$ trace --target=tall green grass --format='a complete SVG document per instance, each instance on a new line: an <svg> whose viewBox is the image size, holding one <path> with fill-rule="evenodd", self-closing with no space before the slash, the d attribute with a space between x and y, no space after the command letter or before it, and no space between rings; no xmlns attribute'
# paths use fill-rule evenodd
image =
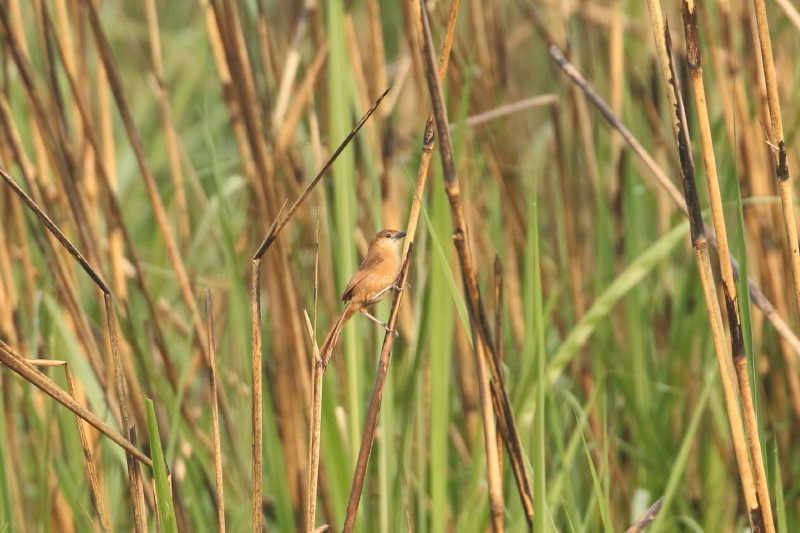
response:
<svg viewBox="0 0 800 533"><path fill-rule="evenodd" d="M583 125L567 81L553 66L524 9L510 1L462 5L445 95L455 125L453 140L484 304L492 314L493 262L499 256L504 274L503 369L534 489L534 531L622 531L661 495L665 503L651 531L740 531L747 520L687 225L648 180L649 172L628 149L615 161L610 131L590 107L588 124ZM438 156L433 158L396 339L356 529L361 532L480 533L490 529L486 464L468 317ZM186 168L191 238L181 250L196 293L214 292L219 386L230 407L231 428L221 422L227 524L230 532L250 529L250 356L249 271L252 253L272 221L258 207L246 161L241 161L202 10L195 4L159 3L166 83ZM361 132L279 237L292 275L283 282L316 322L319 341L341 311L340 295L359 263L363 246L387 220L407 220L428 104L424 77L416 68L401 4L380 3L387 72L395 88L372 120L381 151ZM204 441L212 434L208 376L131 151L114 110L114 144L123 222L131 234L159 315L151 316L131 276L119 322L133 372L152 401L149 445L145 426L137 425L140 447L156 459L161 442L172 490L160 470L144 473L160 504L173 503L175 530L204 531L216 524L213 458ZM791 371L774 330L747 298L746 276L766 289L771 276L790 286L779 225L773 225L774 202L756 200L739 145L728 140L721 100L709 102L732 228L732 247L741 264L739 294L778 530L800 529L798 433L785 373ZM0 531L92 530L96 523L73 416L4 368L0 370ZM91 410L116 428L117 403L91 365L64 288L53 273L45 232L34 217L10 217L17 198L0 188L0 211L10 219L0 230L0 249L10 268L0 268L0 295L9 302L0 313L0 339L16 339L25 356L67 360ZM299 48L301 59L292 102L317 48L324 40L330 49L289 149L277 154L270 134L263 140L275 169L276 205L293 199L316 172L317 141L326 160L365 109L356 74L372 79L366 6L334 0L318 4ZM571 41L571 58L601 94L622 91L621 119L671 177L677 173L662 97L650 89L654 57L645 12L635 1L586 4L584 12L538 2L534 7L560 42ZM303 316L289 316L265 282L262 300L264 335L264 509L269 531L300 531L306 514L292 487L306 485L305 463L293 471L286 458L307 445L307 399L291 361L288 327ZM341 529L383 333L378 326L358 315L347 325L323 384L322 463L316 520ZM101 14L173 226L178 216L147 55L144 14L136 2L101 2ZM301 5L265 2L268 58L261 57L256 1L238 6L267 124ZM44 208L75 243L80 241L57 174L36 152L30 108L16 68L6 62L1 87L36 177L32 187L47 193ZM102 437L94 444L114 530L130 530L133 522L123 453ZM787 121L799 110L790 66L800 51L798 33L776 6L770 6ZM104 316L95 287L71 264L80 309L105 357ZM50 102L56 102L34 9L21 13L37 83ZM558 96L557 115L530 108L472 128L465 118L544 92ZM624 87L610 87L607 72L610 16L624 16ZM552 120L560 120L577 249L568 249ZM529 531L507 455L502 447L507 532ZM109 229L114 225L103 193L92 204L103 271L110 279ZM97 59L92 40L71 26L86 73L87 94L95 96ZM748 114L737 126L759 139L760 102L755 79L743 80ZM177 390L170 385L153 340L153 323L161 325L179 377ZM23 170L5 135L0 135L0 164L22 183ZM318 309L312 313L316 217L322 226ZM736 26L733 51L749 70L755 60L743 29ZM568 265L580 264L583 316L573 307ZM86 155L80 128L71 117L66 124L73 155ZM350 17L365 71L356 73L345 30ZM495 79L476 51L476 30L486 32ZM432 7L435 40L441 37L447 6ZM77 158L83 195L93 160ZM61 64L55 63L61 99L71 106ZM708 66L709 94L727 89ZM586 127L596 155L590 160L580 141ZM723 31L709 2L708 28ZM782 269L774 272L763 257L774 252ZM277 406L290 404L297 420L288 421ZM744 18L748 4L736 0L732 9ZM383 302L373 312L384 320L390 307ZM148 509L149 528L156 531L156 509ZM82 13L68 2L69 16L81 21ZM36 280L33 293L25 292L27 274ZM795 310L785 318L796 331ZM174 522L163 513L160 527Z"/></svg>

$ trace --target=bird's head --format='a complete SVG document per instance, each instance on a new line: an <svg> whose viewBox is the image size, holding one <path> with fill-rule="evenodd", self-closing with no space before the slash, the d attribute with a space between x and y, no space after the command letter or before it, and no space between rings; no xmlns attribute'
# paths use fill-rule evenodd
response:
<svg viewBox="0 0 800 533"><path fill-rule="evenodd" d="M370 245L370 250L374 249L400 251L401 239L406 236L406 232L388 229L383 229L375 235Z"/></svg>

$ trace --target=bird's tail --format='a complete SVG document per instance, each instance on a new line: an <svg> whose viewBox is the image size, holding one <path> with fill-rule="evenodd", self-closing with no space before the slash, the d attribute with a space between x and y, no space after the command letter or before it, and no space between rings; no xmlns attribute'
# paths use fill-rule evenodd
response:
<svg viewBox="0 0 800 533"><path fill-rule="evenodd" d="M325 339L320 349L320 357L326 366L330 358L337 343L344 325L353 315L356 311L355 307L348 303L339 317L332 327Z"/></svg>

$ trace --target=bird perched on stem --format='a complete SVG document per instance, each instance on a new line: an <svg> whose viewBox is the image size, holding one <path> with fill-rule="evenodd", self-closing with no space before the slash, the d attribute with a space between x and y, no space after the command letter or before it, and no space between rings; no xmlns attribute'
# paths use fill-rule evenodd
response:
<svg viewBox="0 0 800 533"><path fill-rule="evenodd" d="M400 231L385 229L377 233L371 241L366 255L358 270L350 280L341 299L347 304L327 336L320 350L320 358L327 364L340 335L343 326L356 312L360 312L383 327L387 331L397 334L395 330L390 330L387 323L382 322L368 312L367 308L381 300L391 289L402 290L396 283L402 266L401 253L401 239L407 234Z"/></svg>

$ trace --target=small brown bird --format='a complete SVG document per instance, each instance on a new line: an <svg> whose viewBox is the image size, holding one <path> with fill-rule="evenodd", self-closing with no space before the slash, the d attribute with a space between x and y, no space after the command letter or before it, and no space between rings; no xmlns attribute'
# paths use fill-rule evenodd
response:
<svg viewBox="0 0 800 533"><path fill-rule="evenodd" d="M375 317L368 312L366 308L382 300L391 289L402 290L396 284L402 265L400 254L401 248L401 239L405 236L406 232L384 229L377 233L371 241L366 255L358 270L350 280L343 294L342 299L347 304L326 338L320 350L321 357L325 362L329 359L333 349L337 343L343 326L356 312L360 312L389 331L388 325Z"/></svg>

